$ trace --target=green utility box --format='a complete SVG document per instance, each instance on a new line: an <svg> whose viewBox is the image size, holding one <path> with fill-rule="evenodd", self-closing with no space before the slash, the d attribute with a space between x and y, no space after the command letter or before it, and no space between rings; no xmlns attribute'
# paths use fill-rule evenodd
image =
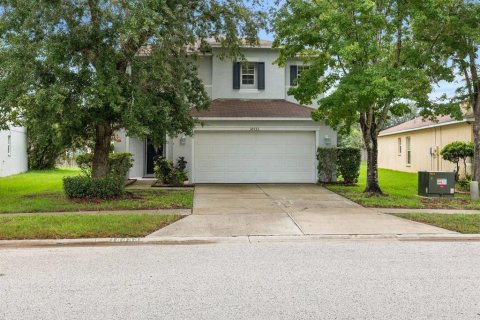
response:
<svg viewBox="0 0 480 320"><path fill-rule="evenodd" d="M455 192L455 172L435 172L419 171L418 174L418 195L422 196L431 197L453 197Z"/></svg>

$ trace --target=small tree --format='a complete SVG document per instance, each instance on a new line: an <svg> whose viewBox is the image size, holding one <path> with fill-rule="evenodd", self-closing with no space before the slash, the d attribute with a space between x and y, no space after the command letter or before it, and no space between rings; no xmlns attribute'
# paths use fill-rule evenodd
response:
<svg viewBox="0 0 480 320"><path fill-rule="evenodd" d="M464 170L465 176L467 173L467 168L466 161L468 157L473 157L474 153L474 147L473 143L464 142L456 141L446 145L441 151L442 158L447 161L454 163L456 166L456 172L455 177L458 182L459 178L460 161L463 161L464 166Z"/></svg>

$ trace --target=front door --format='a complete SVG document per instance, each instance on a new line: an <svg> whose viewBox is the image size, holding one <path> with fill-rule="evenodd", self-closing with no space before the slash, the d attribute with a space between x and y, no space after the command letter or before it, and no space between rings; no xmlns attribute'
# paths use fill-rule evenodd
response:
<svg viewBox="0 0 480 320"><path fill-rule="evenodd" d="M145 174L146 176L150 176L154 174L154 157L164 155L164 150L163 145L156 147L152 144L150 143L148 139L147 139L145 143L146 143L146 170Z"/></svg>

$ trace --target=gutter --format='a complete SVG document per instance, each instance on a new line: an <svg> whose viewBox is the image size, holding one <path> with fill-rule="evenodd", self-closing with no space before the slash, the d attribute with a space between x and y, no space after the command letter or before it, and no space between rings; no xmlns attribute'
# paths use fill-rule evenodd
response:
<svg viewBox="0 0 480 320"><path fill-rule="evenodd" d="M400 130L392 132L385 133L381 134L380 132L379 137L385 136L398 134L408 132L416 131L433 128L450 125L455 124L464 123L468 123L472 121L472 119L465 119L463 120L457 121L457 120L441 123L440 123L429 125L422 127Z"/></svg>

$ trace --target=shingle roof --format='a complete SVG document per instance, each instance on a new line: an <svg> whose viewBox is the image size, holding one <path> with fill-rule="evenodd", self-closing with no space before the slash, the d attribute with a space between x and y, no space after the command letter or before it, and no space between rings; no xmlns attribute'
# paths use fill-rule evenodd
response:
<svg viewBox="0 0 480 320"><path fill-rule="evenodd" d="M451 122L456 123L457 121L450 116L446 115L444 116L438 116L437 121L425 120L421 117L417 117L413 119L392 127L381 131L379 135L385 135L403 131L420 129L434 125L441 125L439 124L445 125Z"/></svg>
<svg viewBox="0 0 480 320"><path fill-rule="evenodd" d="M217 99L212 101L211 107L207 110L192 110L192 116L202 118L270 118L288 118L311 119L311 113L314 109L284 100L250 99Z"/></svg>

